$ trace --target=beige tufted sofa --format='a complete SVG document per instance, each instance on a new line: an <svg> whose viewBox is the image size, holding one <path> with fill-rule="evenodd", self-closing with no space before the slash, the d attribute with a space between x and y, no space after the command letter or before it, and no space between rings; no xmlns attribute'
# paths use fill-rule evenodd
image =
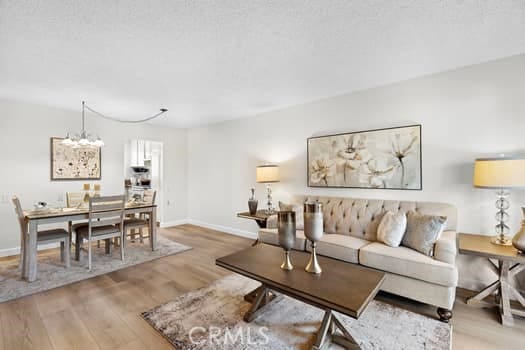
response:
<svg viewBox="0 0 525 350"><path fill-rule="evenodd" d="M317 246L318 254L384 271L387 276L381 290L439 307L438 314L442 320L447 321L452 317L451 310L453 306L458 278L458 272L455 262L457 251L456 243L457 211L454 206L447 204L424 202L343 198L306 196L295 196L294 203L319 200L323 205L324 227L325 234ZM402 246L395 248L377 242L376 237L377 228L385 211L402 212L415 211L422 214L447 216L447 226L441 237L435 244L433 257L427 256L409 248ZM268 228L259 230L259 242L278 245L276 216L272 216L268 223ZM311 251L310 245L306 243L303 231L298 230L295 249Z"/></svg>

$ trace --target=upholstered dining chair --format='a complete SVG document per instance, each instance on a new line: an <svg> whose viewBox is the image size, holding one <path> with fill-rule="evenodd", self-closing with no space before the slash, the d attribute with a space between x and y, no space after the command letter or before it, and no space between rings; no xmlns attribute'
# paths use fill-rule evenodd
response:
<svg viewBox="0 0 525 350"><path fill-rule="evenodd" d="M149 213L140 213L138 217L133 216L125 219L124 228L126 235L131 237L131 239L136 239L136 230L139 230L140 243L144 243L144 228L149 228L150 222L150 217ZM153 205L155 204L156 196L156 190L145 190L143 200L146 203L150 203ZM148 236L149 238L149 231Z"/></svg>
<svg viewBox="0 0 525 350"><path fill-rule="evenodd" d="M60 260L65 263L66 268L70 268L70 237L67 230L60 228L44 230L37 231L37 244L60 243ZM14 196L12 200L19 223L20 227L20 267L23 274L25 268L26 254L37 254L37 252L26 252L25 247L26 237L28 233L28 227L23 210L18 197Z"/></svg>
<svg viewBox="0 0 525 350"><path fill-rule="evenodd" d="M79 261L81 247L83 240L87 240L88 244L88 269L91 270L92 266L92 245L93 241L105 240L106 244L106 253L111 254L111 246L110 242L112 238L119 238L123 242L124 234L124 217L125 199L124 195L118 195L116 196L110 196L92 197L89 201L89 220L87 226L82 226L76 229L75 246L75 258ZM124 245L120 244L120 250L121 260L124 260Z"/></svg>

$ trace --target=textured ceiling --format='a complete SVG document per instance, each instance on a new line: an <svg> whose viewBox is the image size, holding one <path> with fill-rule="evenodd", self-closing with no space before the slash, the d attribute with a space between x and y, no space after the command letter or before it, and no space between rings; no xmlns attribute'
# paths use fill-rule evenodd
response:
<svg viewBox="0 0 525 350"><path fill-rule="evenodd" d="M302 1L288 0L130 1L0 0L0 98L14 99L79 110L81 100L86 99L93 108L118 117L133 119L153 114L162 106L170 111L155 123L180 127L188 127L251 115L287 106L525 52L525 1L488 0L484 1L358 0Z"/></svg>

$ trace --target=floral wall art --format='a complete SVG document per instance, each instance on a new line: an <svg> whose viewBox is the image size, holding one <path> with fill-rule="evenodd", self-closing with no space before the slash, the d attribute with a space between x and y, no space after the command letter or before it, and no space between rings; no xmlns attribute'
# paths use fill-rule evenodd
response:
<svg viewBox="0 0 525 350"><path fill-rule="evenodd" d="M101 179L101 151L99 147L74 147L65 145L60 142L64 139L55 137L51 139L51 180L97 180Z"/></svg>
<svg viewBox="0 0 525 350"><path fill-rule="evenodd" d="M421 143L421 125L409 126L333 135L308 138L308 186L313 187L375 188L382 189L422 190Z"/></svg>

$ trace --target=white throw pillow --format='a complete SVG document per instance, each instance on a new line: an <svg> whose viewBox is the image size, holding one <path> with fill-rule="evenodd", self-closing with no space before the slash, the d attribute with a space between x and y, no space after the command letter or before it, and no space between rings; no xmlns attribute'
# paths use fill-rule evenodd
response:
<svg viewBox="0 0 525 350"><path fill-rule="evenodd" d="M304 208L302 204L289 204L279 201L279 207L281 211L293 211L295 212L296 220L296 229L299 230L303 230L304 228Z"/></svg>
<svg viewBox="0 0 525 350"><path fill-rule="evenodd" d="M384 215L378 227L377 234L377 240L389 246L393 247L397 247L400 245L407 228L407 218L405 213L400 212L396 214L388 210Z"/></svg>

